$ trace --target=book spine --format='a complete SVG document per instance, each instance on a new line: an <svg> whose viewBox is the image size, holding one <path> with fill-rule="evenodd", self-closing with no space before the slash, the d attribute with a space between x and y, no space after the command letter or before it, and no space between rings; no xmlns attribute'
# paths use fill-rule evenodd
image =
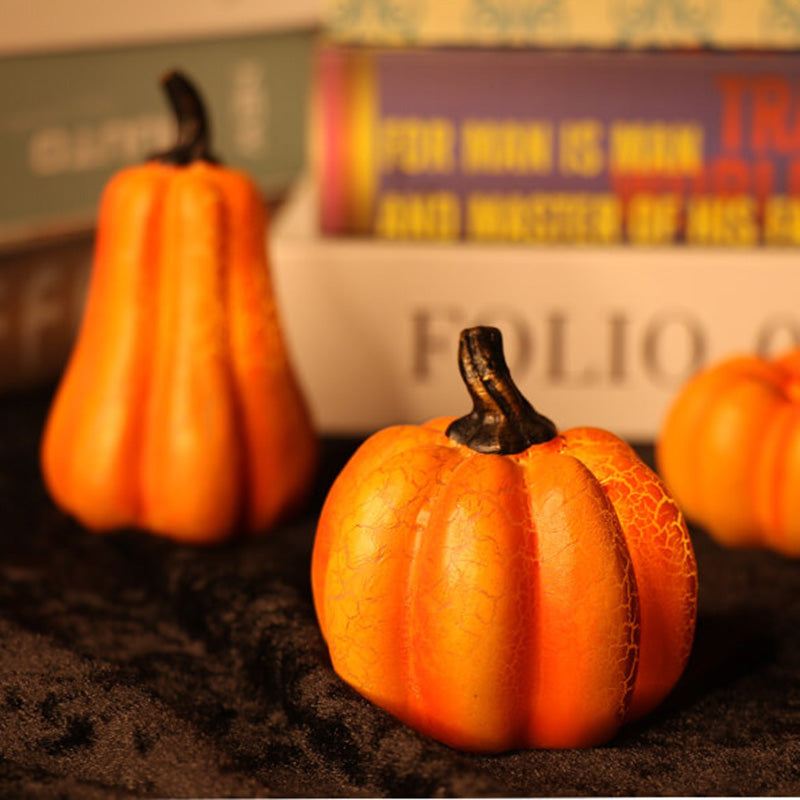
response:
<svg viewBox="0 0 800 800"><path fill-rule="evenodd" d="M327 235L358 234L398 240L457 240L492 242L751 246L800 244L800 128L796 108L800 101L800 61L780 54L540 52L531 50L346 48L334 46L321 48L315 71L321 193L321 228Z"/></svg>
<svg viewBox="0 0 800 800"><path fill-rule="evenodd" d="M64 368L80 324L91 267L94 235L91 231L0 250L0 391L25 388L55 380Z"/></svg>
<svg viewBox="0 0 800 800"><path fill-rule="evenodd" d="M320 169L322 176L321 210L324 228L330 230L347 230L360 234L369 233L371 202L375 190L373 184L375 172L372 125L374 113L374 88L373 73L367 55L355 53L343 59L337 51L325 50L320 55L320 80L315 107L319 108L314 133L322 138L316 150L321 154Z"/></svg>
<svg viewBox="0 0 800 800"><path fill-rule="evenodd" d="M0 172L3 189L0 193L0 242L35 236L42 230L93 226L100 191L115 171L140 162L170 143L173 121L158 80L167 69L180 68L188 72L202 89L209 111L216 151L227 165L249 171L267 196L281 194L306 167L308 96L315 34L311 30L189 42L177 42L102 50L0 58Z"/></svg>
<svg viewBox="0 0 800 800"><path fill-rule="evenodd" d="M369 3L346 0L328 0L325 20L331 37L338 42L377 45L439 46L443 45L626 48L708 47L726 49L790 49L800 47L800 20L795 3L788 0L639 0L450 0L397 0Z"/></svg>

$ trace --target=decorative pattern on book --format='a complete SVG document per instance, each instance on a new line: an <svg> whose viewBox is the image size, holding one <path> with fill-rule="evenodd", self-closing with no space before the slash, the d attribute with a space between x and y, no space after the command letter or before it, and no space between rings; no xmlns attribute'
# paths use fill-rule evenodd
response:
<svg viewBox="0 0 800 800"><path fill-rule="evenodd" d="M434 0L328 0L327 27L338 41L378 44L474 44L613 47L686 47L709 46L724 49L741 48L793 48L800 42L800 3L796 0L589 0L449 0L445 3Z"/></svg>
<svg viewBox="0 0 800 800"><path fill-rule="evenodd" d="M616 5L618 9L618 29L621 41L631 41L643 36L653 36L660 29L668 28L680 33L688 39L706 42L712 38L711 33L719 24L724 4L717 0L617 0Z"/></svg>

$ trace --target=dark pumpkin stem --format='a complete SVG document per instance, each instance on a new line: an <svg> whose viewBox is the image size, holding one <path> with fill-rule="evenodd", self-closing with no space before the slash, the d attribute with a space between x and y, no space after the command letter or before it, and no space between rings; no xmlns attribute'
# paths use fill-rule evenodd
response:
<svg viewBox="0 0 800 800"><path fill-rule="evenodd" d="M161 83L167 94L177 122L177 135L175 145L169 150L155 154L151 157L163 162L184 166L196 160L202 160L218 164L217 158L212 155L210 148L210 128L204 104L198 90L184 74L178 71L171 71L162 76Z"/></svg>
<svg viewBox="0 0 800 800"><path fill-rule="evenodd" d="M532 445L547 442L557 436L557 429L551 421L537 412L522 394L512 379L504 356L501 331L493 327L479 326L462 330L459 343L459 369L475 406L470 413L452 422L447 430L447 435L453 440L478 452L507 455L522 452Z"/></svg>

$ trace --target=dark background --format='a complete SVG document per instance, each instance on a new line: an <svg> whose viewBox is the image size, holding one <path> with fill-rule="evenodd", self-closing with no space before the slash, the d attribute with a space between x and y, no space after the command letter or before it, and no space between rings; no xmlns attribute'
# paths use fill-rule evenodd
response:
<svg viewBox="0 0 800 800"><path fill-rule="evenodd" d="M0 397L0 797L128 798L132 797L375 796L800 795L800 564L768 552L723 550L700 531L693 532L700 573L699 615L693 655L681 683L662 707L605 746L581 751L534 751L488 756L465 755L415 733L357 695L334 675L316 624L310 593L309 564L317 513L332 480L358 442L325 438L324 457L314 496L303 513L265 538L209 549L193 549L133 531L101 536L88 533L55 509L44 491L38 468L39 437L51 395L49 389ZM638 452L652 464L652 447L642 446Z"/></svg>

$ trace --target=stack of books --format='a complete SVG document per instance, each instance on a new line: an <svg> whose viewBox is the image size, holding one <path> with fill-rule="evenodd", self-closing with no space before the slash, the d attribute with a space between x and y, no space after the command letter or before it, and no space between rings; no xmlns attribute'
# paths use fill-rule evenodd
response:
<svg viewBox="0 0 800 800"><path fill-rule="evenodd" d="M188 73L201 89L209 108L215 152L229 165L249 171L270 201L284 193L306 167L308 94L319 16L316 0L300 0L288 6L244 0L233 5L213 0L164 4L149 0L127 6L84 0L71 3L43 0L17 5L0 27L0 306L0 391L54 379L63 367L82 312L83 293L91 264L97 208L104 186L115 171L136 164L172 143L174 122L159 78L174 67Z"/></svg>
<svg viewBox="0 0 800 800"><path fill-rule="evenodd" d="M596 424L635 440L651 440L677 387L706 362L735 351L770 353L800 342L800 250L800 62L792 51L800 45L800 26L786 3L775 0L717 2L544 0L341 2L328 8L328 37L317 50L313 80L311 177L298 190L272 236L276 271L289 337L322 429L351 433L463 410L467 402L454 363L459 328L480 323L499 325L522 390L561 426Z"/></svg>

